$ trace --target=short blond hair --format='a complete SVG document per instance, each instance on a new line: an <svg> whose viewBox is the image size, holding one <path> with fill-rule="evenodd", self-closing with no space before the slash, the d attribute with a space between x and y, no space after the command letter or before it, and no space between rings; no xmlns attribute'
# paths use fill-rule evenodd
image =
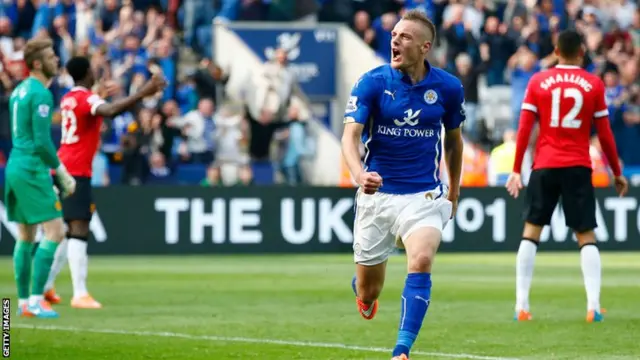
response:
<svg viewBox="0 0 640 360"><path fill-rule="evenodd" d="M421 23L423 25L428 28L432 35L430 41L434 41L436 34L436 28L434 24L428 17L425 12L417 9L413 9L403 13L402 20L412 21Z"/></svg>
<svg viewBox="0 0 640 360"><path fill-rule="evenodd" d="M42 38L35 38L28 41L26 44L23 52L24 60L29 70L33 70L33 64L35 60L43 61L43 56L42 52L48 48L53 47L53 43L50 39Z"/></svg>

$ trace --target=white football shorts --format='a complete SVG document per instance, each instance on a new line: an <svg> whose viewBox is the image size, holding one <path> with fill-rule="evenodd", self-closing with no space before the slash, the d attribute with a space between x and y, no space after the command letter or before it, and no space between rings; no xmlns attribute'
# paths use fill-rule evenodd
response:
<svg viewBox="0 0 640 360"><path fill-rule="evenodd" d="M401 242L413 232L421 228L430 227L443 231L452 214L452 204L447 198L448 189L442 185L431 191L402 195L379 193L368 195L358 189L355 204L354 237L353 249L354 253L354 261L359 264L370 266L384 262L394 250L397 241Z"/></svg>

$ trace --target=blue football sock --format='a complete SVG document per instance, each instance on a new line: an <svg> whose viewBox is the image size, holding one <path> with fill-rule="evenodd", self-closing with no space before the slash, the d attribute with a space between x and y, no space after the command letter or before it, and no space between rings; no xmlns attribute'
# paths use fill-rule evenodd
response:
<svg viewBox="0 0 640 360"><path fill-rule="evenodd" d="M430 300L431 286L431 273L412 273L407 276L402 296L400 323L396 345L391 356L398 356L402 354L409 356L409 352L418 335L428 308Z"/></svg>

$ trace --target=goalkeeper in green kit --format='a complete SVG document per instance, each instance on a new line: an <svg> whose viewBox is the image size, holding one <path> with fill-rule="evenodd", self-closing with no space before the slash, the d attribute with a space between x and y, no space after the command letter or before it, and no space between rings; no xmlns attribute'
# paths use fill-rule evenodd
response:
<svg viewBox="0 0 640 360"><path fill-rule="evenodd" d="M9 220L17 223L19 238L16 242L13 255L14 269L19 302L18 315L26 317L55 318L59 316L43 298L44 289L58 244L65 236L60 202L50 174L53 168L61 186L61 196L67 196L75 192L75 180L66 170L59 160L50 134L52 114L54 108L53 97L47 87L58 71L58 59L55 54L50 39L32 39L24 47L24 58L31 75L19 84L12 93L10 99L11 129L13 146L5 171L5 203ZM42 225L45 238L41 242L33 256L33 250L35 237L38 225Z"/></svg>

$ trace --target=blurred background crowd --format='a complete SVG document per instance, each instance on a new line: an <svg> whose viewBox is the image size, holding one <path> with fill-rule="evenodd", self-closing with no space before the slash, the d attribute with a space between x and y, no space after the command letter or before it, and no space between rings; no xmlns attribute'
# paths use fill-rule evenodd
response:
<svg viewBox="0 0 640 360"><path fill-rule="evenodd" d="M339 22L349 24L355 33L386 62L390 56L390 31L404 11L418 7L428 13L438 28L436 49L432 52L430 61L458 76L465 86L467 113L463 186L499 185L511 170L519 112L527 82L534 73L555 64L553 46L559 30L571 27L582 30L589 52L584 68L604 78L611 123L625 170L640 166L640 87L638 71L640 60L640 10L632 0L207 0L0 0L0 166L5 162L11 147L7 104L12 88L28 74L21 53L26 40L36 36L49 36L63 65L72 55L88 55L100 81L118 81L121 97L136 90L156 67L162 70L170 84L162 94L144 100L138 107L112 119L105 119L101 148L94 161L94 185L196 183L206 186L243 186L274 182L292 185L306 183L299 163L320 149L314 149L303 117L295 103L286 99L297 91L296 81L287 71L287 54L281 49L264 70L280 90L277 105L252 111L252 105L226 102L225 85L230 74L213 62L211 22L268 21ZM609 184L606 164L595 138L592 147L595 185ZM74 85L63 70L50 87L57 101ZM59 117L55 117L53 135L59 139Z"/></svg>

